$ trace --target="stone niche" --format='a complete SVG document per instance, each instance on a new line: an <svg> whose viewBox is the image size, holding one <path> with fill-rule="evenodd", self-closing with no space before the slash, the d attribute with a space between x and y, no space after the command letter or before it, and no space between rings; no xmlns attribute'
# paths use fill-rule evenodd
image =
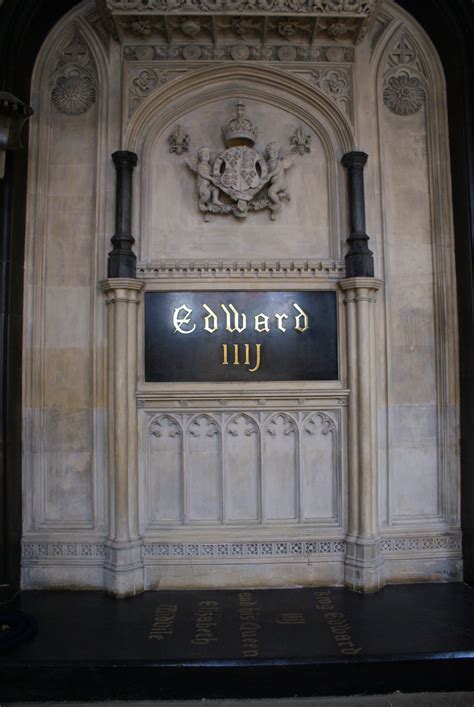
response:
<svg viewBox="0 0 474 707"><path fill-rule="evenodd" d="M186 164L186 155L182 157L170 152L170 129L163 131L151 148L142 171L143 219L140 225L142 234L148 234L148 240L143 236L140 252L140 261L154 261L160 259L186 259L190 253L199 253L201 258L212 260L216 254L225 259L265 259L269 253L269 242L277 259L326 258L331 257L336 238L334 224L330 227L329 181L332 176L329 169L329 159L335 156L326 154L323 143L314 130L304 125L304 134L311 139L310 155L297 156L288 174L290 201L285 202L276 220L271 222L269 209L251 213L245 218L235 218L230 215L210 214L207 223L197 208L196 175ZM178 122L190 137L190 153L196 152L203 146L209 146L214 154L224 151L222 129L235 114L235 98L205 104L179 117ZM268 142L276 142L279 148L291 152L290 138L301 125L301 120L291 112L258 100L245 100L246 114L256 127L261 126L256 147L262 155Z"/></svg>
<svg viewBox="0 0 474 707"><path fill-rule="evenodd" d="M371 592L387 582L459 580L462 576L460 522L458 362L451 193L444 80L438 55L413 19L392 2L326 0L305 4L295 13L287 2L241 4L169 3L87 0L63 18L47 38L37 60L32 87L24 337L24 518L22 587L104 588L119 596L160 588L308 585L343 585ZM323 290L337 292L339 379L334 381L237 383L148 383L144 376L144 292L210 290ZM223 129L235 115L238 100L258 132L254 147L261 156L272 141L292 158L286 172L288 196L279 211L250 209L245 216L200 211L193 160L204 145L215 155L224 149ZM138 277L106 279L115 208L115 170L110 155L119 149L136 153L132 214ZM349 233L347 175L340 159L351 150L369 154L365 175L366 217L377 278L346 278L344 258Z"/></svg>

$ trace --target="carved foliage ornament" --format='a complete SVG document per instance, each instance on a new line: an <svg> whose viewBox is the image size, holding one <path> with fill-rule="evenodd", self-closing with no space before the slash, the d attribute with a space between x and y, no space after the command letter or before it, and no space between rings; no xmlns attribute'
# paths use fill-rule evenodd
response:
<svg viewBox="0 0 474 707"><path fill-rule="evenodd" d="M378 0L105 0L107 8L111 11L166 12L242 12L246 11L255 12L283 12L314 13L319 12L323 13L340 12L366 16L370 14L377 5Z"/></svg>
<svg viewBox="0 0 474 707"><path fill-rule="evenodd" d="M382 0L95 0L102 14L108 17L107 27L112 24L121 41L127 44L131 35L149 39L158 35L172 45L183 39L183 35L191 39L210 40L217 45L230 32L242 39L260 37L264 43L272 39L301 42L312 42L316 36L334 41L359 43L370 27ZM256 26L253 20L258 20Z"/></svg>
<svg viewBox="0 0 474 707"><path fill-rule="evenodd" d="M184 156L186 163L195 174L199 208L205 215L205 220L209 220L209 214L232 214L239 218L245 218L249 211L257 211L269 209L271 219L275 220L283 205L283 200L290 200L286 173L292 166L298 154L302 155L310 151L311 136L304 133L303 128L296 129L291 137L292 151L286 151L274 142L268 143L263 153L257 151L254 147L257 137L257 129L245 114L245 103L236 101L236 116L229 121L223 129L223 133L226 149L212 156L209 146L201 146L195 155ZM178 125L169 137L170 151L180 154L188 149L190 139Z"/></svg>

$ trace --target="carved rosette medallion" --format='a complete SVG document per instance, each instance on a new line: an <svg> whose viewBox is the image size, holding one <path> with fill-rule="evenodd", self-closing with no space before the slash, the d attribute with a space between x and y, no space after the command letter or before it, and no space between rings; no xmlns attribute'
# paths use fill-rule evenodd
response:
<svg viewBox="0 0 474 707"><path fill-rule="evenodd" d="M254 147L257 137L257 129L245 114L245 103L236 101L236 116L230 119L223 129L223 133L226 149L212 156L210 147L204 145L194 154L184 156L187 166L196 174L196 182L199 210L205 214L204 219L209 221L209 214L232 214L239 218L245 218L249 211L270 210L270 219L275 220L283 205L283 200L290 200L286 172L292 167L297 155L309 154L311 147L311 136L306 134L302 127L296 129L290 139L292 146L288 151L273 142L268 143L264 151L259 153ZM189 149L190 139L178 125L169 137L170 151L179 154Z"/></svg>
<svg viewBox="0 0 474 707"><path fill-rule="evenodd" d="M88 111L95 101L95 88L90 77L82 75L77 69L71 69L65 71L64 75L58 78L52 92L52 100L57 109L63 113L71 115L79 115Z"/></svg>
<svg viewBox="0 0 474 707"><path fill-rule="evenodd" d="M426 90L425 73L422 65L418 58L415 44L407 34L403 33L396 41L388 57L382 92L384 104L393 114L404 117L414 115L420 111L426 99Z"/></svg>
<svg viewBox="0 0 474 707"><path fill-rule="evenodd" d="M388 79L383 92L383 100L388 109L393 113L400 116L406 116L415 114L422 108L425 98L425 91L421 80L416 76L410 76L407 72L403 72Z"/></svg>
<svg viewBox="0 0 474 707"><path fill-rule="evenodd" d="M51 100L58 111L67 115L81 115L87 112L94 104L96 100L96 80L90 56L87 48L80 35L76 32L70 43L60 52L54 76L54 83L51 93Z"/></svg>

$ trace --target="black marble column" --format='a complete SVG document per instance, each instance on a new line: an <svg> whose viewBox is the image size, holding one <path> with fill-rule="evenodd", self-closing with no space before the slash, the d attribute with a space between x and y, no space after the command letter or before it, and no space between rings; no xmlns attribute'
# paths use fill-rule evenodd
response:
<svg viewBox="0 0 474 707"><path fill-rule="evenodd" d="M351 232L348 240L349 250L346 256L346 277L374 277L374 269L373 254L368 247L369 238L366 233L363 171L368 158L366 153L357 151L344 154L341 162L348 172L348 184L350 215L350 224Z"/></svg>
<svg viewBox="0 0 474 707"><path fill-rule="evenodd" d="M131 248L135 242L131 232L132 200L132 182L133 172L138 160L136 153L128 151L115 151L112 156L116 170L116 228L115 233L111 240L113 245L113 250L109 253L108 268L108 278L136 278L136 257Z"/></svg>

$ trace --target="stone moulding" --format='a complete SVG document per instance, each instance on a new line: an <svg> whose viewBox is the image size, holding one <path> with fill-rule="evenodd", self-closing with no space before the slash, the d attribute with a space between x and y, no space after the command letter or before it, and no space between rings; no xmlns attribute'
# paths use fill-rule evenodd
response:
<svg viewBox="0 0 474 707"><path fill-rule="evenodd" d="M187 543L165 542L145 542L142 549L142 555L145 560L157 558L161 560L192 557L207 560L220 560L244 558L250 559L255 558L303 558L332 555L340 556L344 555L345 544L343 540L323 539L325 540L294 540L227 542Z"/></svg>
<svg viewBox="0 0 474 707"><path fill-rule="evenodd" d="M333 12L357 16L360 15L365 16L370 15L378 4L377 0L301 0L297 3L292 0L140 0L100 0L97 4L100 8L104 6L111 12L155 12L182 13L186 14L191 10L195 12L212 13L218 10L227 12L231 14L251 10L257 12L289 12L298 13L329 14Z"/></svg>
<svg viewBox="0 0 474 707"><path fill-rule="evenodd" d="M237 39L257 33L265 41L268 35L277 35L287 40L296 36L304 37L311 42L318 38L357 43L365 36L374 21L382 0L271 0L96 0L97 10L107 30L124 42L132 36L147 39L153 36L162 36L165 41L170 42L181 36L193 40L208 35L215 37L229 35ZM238 23L229 21L233 17L242 18Z"/></svg>
<svg viewBox="0 0 474 707"><path fill-rule="evenodd" d="M238 541L214 540L193 542L161 541L151 541L145 538L142 547L141 555L144 560L163 559L175 559L192 557L214 561L227 558L262 558L266 557L285 558L296 558L332 555L343 556L345 552L345 540L340 538L253 540ZM44 561L66 563L83 563L102 564L106 556L106 546L101 542L76 542L27 541L22 544L23 565L26 565ZM462 536L460 532L386 537L381 538L381 555L398 555L402 557L409 557L413 555L457 555L461 553L462 545Z"/></svg>
<svg viewBox="0 0 474 707"><path fill-rule="evenodd" d="M214 261L198 261L160 260L158 261L140 261L137 265L137 277L146 280L174 280L178 279L193 280L206 280L210 281L236 279L273 279L278 280L293 279L334 279L338 280L344 277L345 267L343 260L305 260L231 261L220 260Z"/></svg>
<svg viewBox="0 0 474 707"><path fill-rule="evenodd" d="M291 64L304 62L325 63L339 63L350 64L354 63L354 48L350 46L333 46L319 45L311 47L307 45L283 44L266 44L265 46L252 44L227 44L223 45L203 44L193 44L191 51L188 44L172 44L129 44L123 47L123 57L126 62L186 62L186 67L192 69L207 61L245 61L254 62L263 61L267 62L272 61L281 64Z"/></svg>

